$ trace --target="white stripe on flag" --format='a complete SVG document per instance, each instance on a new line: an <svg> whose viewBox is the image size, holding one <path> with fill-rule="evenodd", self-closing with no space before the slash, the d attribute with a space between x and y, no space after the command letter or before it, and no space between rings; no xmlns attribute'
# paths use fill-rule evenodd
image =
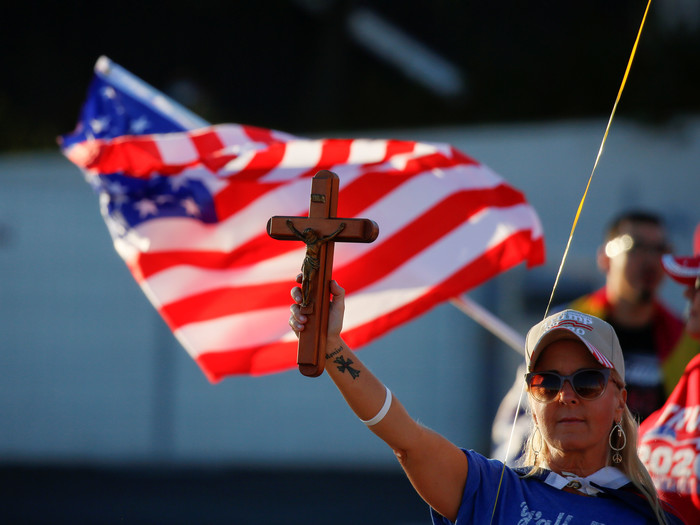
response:
<svg viewBox="0 0 700 525"><path fill-rule="evenodd" d="M164 164L169 165L180 165L192 163L199 160L199 153L193 143L189 136L183 135L178 135L174 137L167 135L161 135L154 143L159 153Z"/></svg>
<svg viewBox="0 0 700 525"><path fill-rule="evenodd" d="M288 142L283 158L280 162L279 166L283 168L308 168L318 165L322 152L323 141L296 141Z"/></svg>
<svg viewBox="0 0 700 525"><path fill-rule="evenodd" d="M201 293L222 288L241 287L265 284L271 282L275 276L288 276L288 281L292 282L295 275L299 270L305 253L303 247L278 257L270 258L255 264L238 269L229 269L219 270L215 269L195 268L185 265L173 266L150 277L142 284L149 287L153 296L159 299L153 303L159 308L164 305Z"/></svg>
<svg viewBox="0 0 700 525"><path fill-rule="evenodd" d="M243 349L276 341L291 331L287 322L289 318L290 311L288 306L280 307L227 316L212 320L189 324L173 331L187 349L191 356L195 358L205 352L217 352Z"/></svg>

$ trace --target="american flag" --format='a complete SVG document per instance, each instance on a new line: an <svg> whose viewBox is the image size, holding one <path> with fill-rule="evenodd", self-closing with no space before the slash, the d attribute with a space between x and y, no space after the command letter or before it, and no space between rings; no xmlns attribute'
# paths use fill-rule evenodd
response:
<svg viewBox="0 0 700 525"><path fill-rule="evenodd" d="M266 233L266 221L273 215L306 216L312 177L323 168L337 173L340 180L338 217L368 217L379 224L380 236L373 244L338 243L335 248L333 276L347 291L344 337L350 346L358 348L399 325L525 261L530 267L544 262L544 242L539 218L524 196L487 167L449 145L396 140L362 139L308 139L273 130L238 124L210 126L103 56L96 65L94 78L76 130L60 139L64 154L80 168L99 195L102 214L116 247L137 282L176 336L212 382L234 374L262 375L295 367L297 339L288 327L290 291L305 254L304 243L274 241Z"/></svg>

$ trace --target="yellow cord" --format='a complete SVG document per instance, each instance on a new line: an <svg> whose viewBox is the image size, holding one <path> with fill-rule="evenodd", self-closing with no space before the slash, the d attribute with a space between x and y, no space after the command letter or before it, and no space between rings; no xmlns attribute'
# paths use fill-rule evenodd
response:
<svg viewBox="0 0 700 525"><path fill-rule="evenodd" d="M590 174L586 188L577 210L561 263L557 273L553 288L545 311L544 318L548 315L552 302L563 268L583 206L585 200L594 174L596 170L603 151L614 116L623 91L626 84L641 36L650 6L652 0L648 0L648 3L635 41L632 50L612 111L610 115L600 147L597 154L591 174Z"/></svg>
<svg viewBox="0 0 700 525"><path fill-rule="evenodd" d="M578 207L567 243L555 280L549 300L545 311L544 318L547 317L571 244L576 227L595 172L603 152L610 128L617 109L618 104L627 81L649 10L652 0L648 0L647 4L628 62L615 102L606 127L605 132L583 195ZM506 456L503 461L503 466L492 513L490 524L492 524L494 519L498 500L505 471L508 452L510 449L517 417L522 399L522 394L522 389L515 416L507 449Z"/></svg>

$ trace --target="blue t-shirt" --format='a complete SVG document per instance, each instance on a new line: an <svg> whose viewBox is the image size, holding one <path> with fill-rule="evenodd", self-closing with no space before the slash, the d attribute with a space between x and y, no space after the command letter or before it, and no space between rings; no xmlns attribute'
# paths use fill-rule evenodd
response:
<svg viewBox="0 0 700 525"><path fill-rule="evenodd" d="M456 524L531 525L638 525L657 524L656 520L643 511L650 506L640 497L638 507L610 497L589 497L557 489L535 478L522 478L513 470L507 467L503 470L503 462L488 459L473 451L464 451L468 458L469 472ZM446 525L453 523L431 509L433 525ZM493 521L494 501L498 492L498 500ZM504 478L499 492L498 487L502 472ZM679 523L673 519L669 523Z"/></svg>

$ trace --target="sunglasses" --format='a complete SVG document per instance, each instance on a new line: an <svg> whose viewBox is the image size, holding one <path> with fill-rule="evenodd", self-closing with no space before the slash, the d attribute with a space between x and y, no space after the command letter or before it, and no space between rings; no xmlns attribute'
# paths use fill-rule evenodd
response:
<svg viewBox="0 0 700 525"><path fill-rule="evenodd" d="M526 374L525 379L530 394L538 401L545 403L554 401L563 387L565 381L569 382L576 394L581 398L587 400L595 400L603 395L610 377L611 369L581 369L570 375L564 376L554 372L533 372Z"/></svg>
<svg viewBox="0 0 700 525"><path fill-rule="evenodd" d="M646 242L641 239L636 239L628 234L623 234L608 241L605 246L605 252L608 257L614 257L620 254L628 252L635 255L643 253L659 257L671 251L671 247L665 242Z"/></svg>

